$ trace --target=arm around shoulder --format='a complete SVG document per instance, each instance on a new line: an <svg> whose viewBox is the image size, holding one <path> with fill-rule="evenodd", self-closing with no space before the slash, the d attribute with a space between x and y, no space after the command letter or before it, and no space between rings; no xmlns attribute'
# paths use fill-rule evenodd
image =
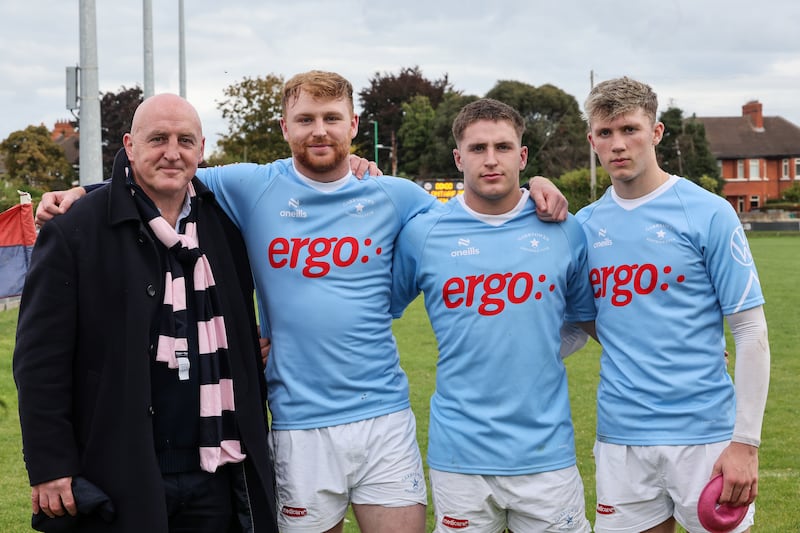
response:
<svg viewBox="0 0 800 533"><path fill-rule="evenodd" d="M44 193L40 202L36 209L35 222L38 228L51 220L56 216L66 213L75 201L86 195L87 191L84 187L79 186L71 189L60 191L53 191Z"/></svg>

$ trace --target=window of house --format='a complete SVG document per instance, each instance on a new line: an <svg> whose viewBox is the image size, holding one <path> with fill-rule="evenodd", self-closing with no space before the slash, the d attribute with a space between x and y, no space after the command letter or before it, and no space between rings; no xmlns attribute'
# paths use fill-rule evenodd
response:
<svg viewBox="0 0 800 533"><path fill-rule="evenodd" d="M750 195L750 209L756 209L760 207L760 197L756 195L752 195L751 197Z"/></svg>
<svg viewBox="0 0 800 533"><path fill-rule="evenodd" d="M789 179L790 177L790 170L789 159L787 158L782 160L782 179Z"/></svg>
<svg viewBox="0 0 800 533"><path fill-rule="evenodd" d="M744 167L744 160L738 160L737 162L736 179L743 179L745 178Z"/></svg>
<svg viewBox="0 0 800 533"><path fill-rule="evenodd" d="M794 176L796 180L800 180L800 158L795 158L794 161L795 167L795 171Z"/></svg>
<svg viewBox="0 0 800 533"><path fill-rule="evenodd" d="M749 179L756 180L760 179L760 159L748 159L749 173Z"/></svg>
<svg viewBox="0 0 800 533"><path fill-rule="evenodd" d="M744 197L740 196L738 197L737 198L737 212L741 213L744 212L745 208L745 201Z"/></svg>

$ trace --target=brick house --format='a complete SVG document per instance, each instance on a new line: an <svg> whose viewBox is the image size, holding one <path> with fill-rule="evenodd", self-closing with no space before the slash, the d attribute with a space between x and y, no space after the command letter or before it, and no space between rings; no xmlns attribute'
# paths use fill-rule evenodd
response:
<svg viewBox="0 0 800 533"><path fill-rule="evenodd" d="M696 117L704 126L710 149L718 162L724 183L723 194L739 213L747 212L765 205L767 200L779 200L784 190L800 182L800 128L782 117L764 117L761 102L751 101L742 106L742 117Z"/></svg>
<svg viewBox="0 0 800 533"><path fill-rule="evenodd" d="M77 166L79 157L79 134L74 128L71 122L67 120L58 120L55 124L53 131L51 133L51 137L53 141L64 149L65 155L69 163L77 170Z"/></svg>

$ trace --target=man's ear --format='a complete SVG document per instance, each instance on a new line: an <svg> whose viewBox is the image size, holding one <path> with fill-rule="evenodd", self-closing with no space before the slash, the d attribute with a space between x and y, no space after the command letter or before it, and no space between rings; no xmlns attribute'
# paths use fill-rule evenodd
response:
<svg viewBox="0 0 800 533"><path fill-rule="evenodd" d="M462 164L461 161L461 157L458 148L454 148L453 151L454 161L457 168L459 172L463 172Z"/></svg>
<svg viewBox="0 0 800 533"><path fill-rule="evenodd" d="M526 146L522 146L520 152L520 165L519 169L520 171L524 170L527 164L528 158L528 147Z"/></svg>
<svg viewBox="0 0 800 533"><path fill-rule="evenodd" d="M288 142L287 129L286 122L284 117L281 117L279 121L280 126L282 133L284 139Z"/></svg>
<svg viewBox="0 0 800 533"><path fill-rule="evenodd" d="M654 128L653 145L658 145L661 141L663 139L663 135L665 130L665 125L661 122L657 122Z"/></svg>

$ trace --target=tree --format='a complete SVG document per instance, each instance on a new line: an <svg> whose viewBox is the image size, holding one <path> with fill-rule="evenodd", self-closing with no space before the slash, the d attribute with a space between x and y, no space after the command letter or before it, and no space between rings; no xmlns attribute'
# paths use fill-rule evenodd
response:
<svg viewBox="0 0 800 533"><path fill-rule="evenodd" d="M74 177L74 170L67 160L63 149L52 140L50 132L43 124L39 126L29 126L25 129L12 132L0 145L5 161L8 179L17 181L22 185L42 191L54 190L67 188Z"/></svg>
<svg viewBox="0 0 800 533"><path fill-rule="evenodd" d="M403 147L403 161L401 175L421 177L421 157L430 144L431 130L436 114L427 96L417 95L408 102L402 103L403 119L397 135L398 141Z"/></svg>
<svg viewBox="0 0 800 533"><path fill-rule="evenodd" d="M585 165L588 158L588 147L585 135L586 128L581 116L579 107L575 98L549 83L538 87L519 81L500 80L485 96L499 100L517 109L525 119L526 131L523 137L523 145L527 146L529 151L528 165L520 177L528 178L538 174L554 177L560 175L569 170Z"/></svg>
<svg viewBox="0 0 800 533"><path fill-rule="evenodd" d="M467 104L479 98L473 95L465 95L455 91L448 91L439 105L436 109L431 126L428 146L420 158L420 177L427 178L450 178L458 174L453 157L453 150L456 146L452 133L452 124L459 111Z"/></svg>
<svg viewBox="0 0 800 533"><path fill-rule="evenodd" d="M575 213L580 209L591 203L591 180L589 168L584 167L566 172L556 179L553 179L553 182L568 200L570 212ZM598 197L612 184L609 175L602 167L598 167L596 172L597 184L596 192Z"/></svg>
<svg viewBox="0 0 800 533"><path fill-rule="evenodd" d="M362 130L356 141L360 153L370 153L376 144L382 144L391 148L391 174L398 174L398 151L404 150L402 144L398 142L398 133L403 121L403 103L408 103L416 96L426 96L432 108L437 107L450 87L447 74L440 79L432 81L424 77L419 67L402 68L398 74L377 73L369 80L370 86L359 93L362 110L360 117ZM374 128L366 127L374 121L378 122L378 140L374 139Z"/></svg>
<svg viewBox="0 0 800 533"><path fill-rule="evenodd" d="M703 124L694 115L688 119L683 119L683 110L673 106L662 113L659 119L665 126L664 135L661 142L656 148L660 166L669 173L685 177L709 190L717 193L722 190L722 182L717 162L710 150ZM703 176L717 181L716 187L705 179L705 185L700 181Z"/></svg>
<svg viewBox="0 0 800 533"><path fill-rule="evenodd" d="M222 113L222 117L229 122L227 133L221 136L217 143L217 150L208 160L210 164L223 164L246 161L261 163L267 163L290 156L290 149L283 137L279 122L282 115L281 99L284 81L281 76L270 74L264 77L245 77L241 82L229 86L223 91L226 98L217 103L217 107Z"/></svg>
<svg viewBox="0 0 800 533"><path fill-rule="evenodd" d="M110 177L114 158L119 149L123 147L123 134L130 132L133 115L136 109L143 99L142 89L137 86L130 88L122 86L118 92L111 92L103 93L100 99L103 176Z"/></svg>
<svg viewBox="0 0 800 533"><path fill-rule="evenodd" d="M718 178L706 175L702 175L697 181L698 185L711 192L718 195L722 196L722 190L724 183Z"/></svg>
<svg viewBox="0 0 800 533"><path fill-rule="evenodd" d="M782 194L782 198L784 201L796 203L800 202L800 183L794 183L792 186L784 190Z"/></svg>

